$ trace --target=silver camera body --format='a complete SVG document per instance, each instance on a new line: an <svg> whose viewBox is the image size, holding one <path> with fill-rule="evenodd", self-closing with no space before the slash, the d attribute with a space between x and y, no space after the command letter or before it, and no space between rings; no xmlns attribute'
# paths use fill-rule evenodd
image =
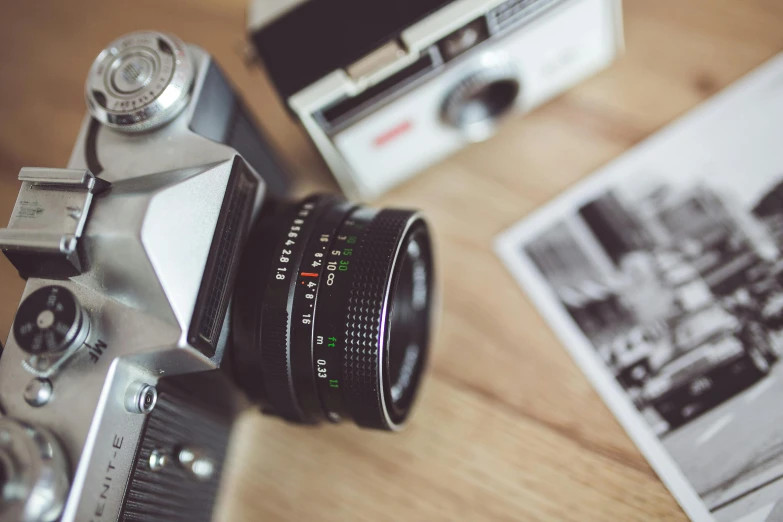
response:
<svg viewBox="0 0 783 522"><path fill-rule="evenodd" d="M472 142L488 138L504 115L527 112L610 64L623 48L621 0L404 0L383 4L349 0L252 0L247 21L252 42L286 106L302 124L346 193L363 198L374 198L423 169Z"/></svg>
<svg viewBox="0 0 783 522"><path fill-rule="evenodd" d="M3 521L90 522L125 520L210 520L236 398L215 370L221 367L227 340L227 313L242 242L268 194L285 190L285 175L228 82L205 51L169 35L143 31L117 39L99 55L89 73L85 92L90 112L85 118L66 169L21 169L22 186L8 227L0 231L0 247L28 282L0 363L0 517ZM197 399L206 387L209 395L201 405ZM183 385L159 387L162 379ZM172 494L151 496L153 490ZM166 418L156 425L156 413Z"/></svg>

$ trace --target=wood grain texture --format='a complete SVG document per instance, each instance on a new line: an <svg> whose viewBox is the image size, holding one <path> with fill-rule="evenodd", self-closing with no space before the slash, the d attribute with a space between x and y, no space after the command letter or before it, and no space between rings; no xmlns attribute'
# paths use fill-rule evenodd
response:
<svg viewBox="0 0 783 522"><path fill-rule="evenodd" d="M238 425L218 518L231 521L302 520L686 520L684 515L490 249L494 235L782 49L783 4L777 0L657 0L625 0L627 54L611 68L528 115L509 120L493 140L461 151L385 197L379 204L421 207L435 226L443 294L443 312L432 372L410 430L397 436L364 432L350 426L300 430L251 412ZM246 67L243 58L245 0L138 0L134 2L41 0L36 2L4 2L0 18L0 216L9 216L18 188L16 177L21 166L63 166L69 156L84 110L82 92L84 77L96 51L121 33L150 28L172 32L207 49L224 68L300 178L300 191L333 186L324 166L299 128L288 119L261 70ZM23 285L5 258L0 259L0 336L6 338Z"/></svg>

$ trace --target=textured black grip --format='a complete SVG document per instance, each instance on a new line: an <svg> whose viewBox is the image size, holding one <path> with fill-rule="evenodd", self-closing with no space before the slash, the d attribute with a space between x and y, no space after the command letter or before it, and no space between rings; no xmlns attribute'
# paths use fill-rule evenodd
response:
<svg viewBox="0 0 783 522"><path fill-rule="evenodd" d="M381 322L384 317L384 302L393 262L408 223L414 213L410 211L394 210L381 210L368 226L360 242L358 268L354 274L348 301L346 328L346 342L343 364L345 387L345 401L357 424L364 427L379 429L389 429L389 423L385 416L387 409L382 406L383 396L379 359L384 340L380 339Z"/></svg>
<svg viewBox="0 0 783 522"><path fill-rule="evenodd" d="M155 410L148 416L119 518L120 522L211 522L221 478L222 468L237 406L232 402L230 384L214 371L163 380L158 387L159 394ZM196 480L176 463L175 455L181 446L189 446L204 451L216 466L214 474L209 480ZM152 452L157 451L167 456L168 462L160 471L151 471L149 463Z"/></svg>

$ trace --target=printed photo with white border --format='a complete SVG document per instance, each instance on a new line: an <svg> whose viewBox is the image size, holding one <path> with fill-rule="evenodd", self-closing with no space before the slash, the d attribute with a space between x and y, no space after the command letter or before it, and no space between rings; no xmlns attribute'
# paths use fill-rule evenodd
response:
<svg viewBox="0 0 783 522"><path fill-rule="evenodd" d="M497 237L496 251L692 520L754 522L783 520L783 53Z"/></svg>

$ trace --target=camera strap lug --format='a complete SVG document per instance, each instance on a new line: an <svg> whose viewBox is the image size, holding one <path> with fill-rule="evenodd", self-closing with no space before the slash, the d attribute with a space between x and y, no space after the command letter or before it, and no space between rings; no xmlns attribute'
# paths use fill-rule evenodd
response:
<svg viewBox="0 0 783 522"><path fill-rule="evenodd" d="M23 278L35 277L51 279L64 279L81 274L84 270L85 261L80 242L94 195L106 190L111 184L84 170L33 168L23 168L18 176L22 184L8 228L0 230L0 248L15 267Z"/></svg>

